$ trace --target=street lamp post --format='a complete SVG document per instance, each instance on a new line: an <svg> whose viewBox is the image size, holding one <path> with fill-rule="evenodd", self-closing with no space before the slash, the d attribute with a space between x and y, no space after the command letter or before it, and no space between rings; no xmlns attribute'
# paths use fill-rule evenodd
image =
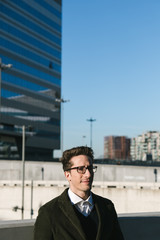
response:
<svg viewBox="0 0 160 240"><path fill-rule="evenodd" d="M23 124L22 129L22 206L21 210L22 214L22 221L24 218L24 191L25 175L25 127Z"/></svg>
<svg viewBox="0 0 160 240"><path fill-rule="evenodd" d="M62 98L56 98L55 101L61 103L61 151L63 154L63 121L64 121L63 116L64 112L63 114L64 110L63 104L70 101L71 100L65 100Z"/></svg>
<svg viewBox="0 0 160 240"><path fill-rule="evenodd" d="M26 132L26 128L32 129L31 126L26 127L24 124L22 127L22 206L20 207L16 206L12 209L15 211L19 210L17 209L21 210L21 217L23 221L24 217L24 198L25 182L25 139L26 141L25 137L26 138L25 134L26 136L25 130ZM33 181L32 179L31 186L31 217L32 219L33 211L32 207L33 195Z"/></svg>
<svg viewBox="0 0 160 240"><path fill-rule="evenodd" d="M1 115L1 92L2 78L2 71L4 71L10 69L12 66L12 64L3 64L1 58L0 59L0 117Z"/></svg>
<svg viewBox="0 0 160 240"><path fill-rule="evenodd" d="M96 122L96 119L91 118L86 120L90 122L90 146L92 149L92 124L95 120Z"/></svg>

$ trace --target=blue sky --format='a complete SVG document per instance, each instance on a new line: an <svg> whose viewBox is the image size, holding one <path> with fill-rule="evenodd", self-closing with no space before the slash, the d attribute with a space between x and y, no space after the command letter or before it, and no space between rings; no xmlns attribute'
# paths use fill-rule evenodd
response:
<svg viewBox="0 0 160 240"><path fill-rule="evenodd" d="M90 123L86 120L92 117L97 120L93 124L93 132L92 145L95 153L95 157L103 156L104 136L111 135L126 136L131 138L150 130L155 130L160 131L160 106L159 102L160 96L160 0L79 0L63 0L62 54L62 95L64 99L69 99L71 102L64 103L63 120L63 150L83 144L90 146Z"/></svg>

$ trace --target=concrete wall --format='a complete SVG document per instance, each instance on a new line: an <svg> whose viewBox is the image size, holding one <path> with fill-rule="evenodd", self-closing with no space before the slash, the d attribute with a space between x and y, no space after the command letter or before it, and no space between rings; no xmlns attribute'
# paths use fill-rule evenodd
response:
<svg viewBox="0 0 160 240"><path fill-rule="evenodd" d="M129 182L127 181L140 182L154 182L155 180L155 176L154 171L155 167L145 167L133 166L115 165L95 164L98 165L98 169L95 175L95 181L117 181L123 182L121 181ZM42 167L44 170L44 180L60 180L60 181L64 180L64 174L63 172L61 163L57 162L30 162L26 161L25 164L25 176L26 180L42 180L43 176L42 171ZM6 161L0 160L0 180L18 180L22 179L22 162L20 161ZM157 181L160 182L160 168L156 167L158 173L157 177Z"/></svg>
<svg viewBox="0 0 160 240"><path fill-rule="evenodd" d="M110 199L112 200L118 213L124 213L147 212L155 212L160 211L160 206L159 202L160 196L160 183L154 183L120 182L100 182L94 181L92 191L95 193ZM24 219L31 219L31 203L33 204L33 208L34 212L33 218L37 217L39 207L48 201L62 193L68 185L68 181L34 181L33 186L33 201L31 201L31 181L25 181L24 207ZM22 205L22 188L21 181L0 181L0 220L21 220L21 210L13 211L13 207L18 206L20 209Z"/></svg>
<svg viewBox="0 0 160 240"><path fill-rule="evenodd" d="M104 165L98 164L98 169L95 175L95 179L93 185L93 191L102 196L109 198L114 202L117 212L119 213L150 212L160 211L160 206L159 202L160 196L160 169L157 168L158 172L157 181L155 184L154 167L118 166L120 165ZM25 204L24 209L24 219L29 219L31 216L31 180L33 179L34 184L33 189L33 205L34 213L33 217L36 218L38 210L41 205L60 194L68 185L67 181L65 179L61 163L39 162L25 162L25 193L24 200ZM21 219L21 210L14 212L12 207L18 206L20 209L22 205L22 178L21 173L22 165L21 161L1 161L0 162L0 220L15 220ZM43 176L41 169L44 168L44 180L41 180Z"/></svg>
<svg viewBox="0 0 160 240"><path fill-rule="evenodd" d="M119 220L120 224L125 240L159 240L159 234L160 218L160 214L146 214L136 215L136 214L133 216L129 214L124 216L119 216ZM23 221L10 221L0 222L0 240L31 240L33 239L33 230L34 220L27 220Z"/></svg>

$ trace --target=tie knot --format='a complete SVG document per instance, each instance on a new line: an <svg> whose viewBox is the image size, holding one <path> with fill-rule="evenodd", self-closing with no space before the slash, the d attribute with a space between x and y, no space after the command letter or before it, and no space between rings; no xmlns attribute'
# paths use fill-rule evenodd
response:
<svg viewBox="0 0 160 240"><path fill-rule="evenodd" d="M83 204L83 206L88 206L89 204L89 202L88 201L84 201Z"/></svg>

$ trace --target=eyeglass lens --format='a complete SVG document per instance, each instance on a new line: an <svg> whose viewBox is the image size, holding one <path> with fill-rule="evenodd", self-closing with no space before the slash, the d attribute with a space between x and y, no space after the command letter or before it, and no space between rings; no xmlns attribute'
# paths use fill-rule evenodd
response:
<svg viewBox="0 0 160 240"><path fill-rule="evenodd" d="M93 165L87 167L83 166L77 167L77 171L80 173L84 173L83 174L85 173L87 169L92 172L96 172L97 167L95 166L91 166Z"/></svg>

